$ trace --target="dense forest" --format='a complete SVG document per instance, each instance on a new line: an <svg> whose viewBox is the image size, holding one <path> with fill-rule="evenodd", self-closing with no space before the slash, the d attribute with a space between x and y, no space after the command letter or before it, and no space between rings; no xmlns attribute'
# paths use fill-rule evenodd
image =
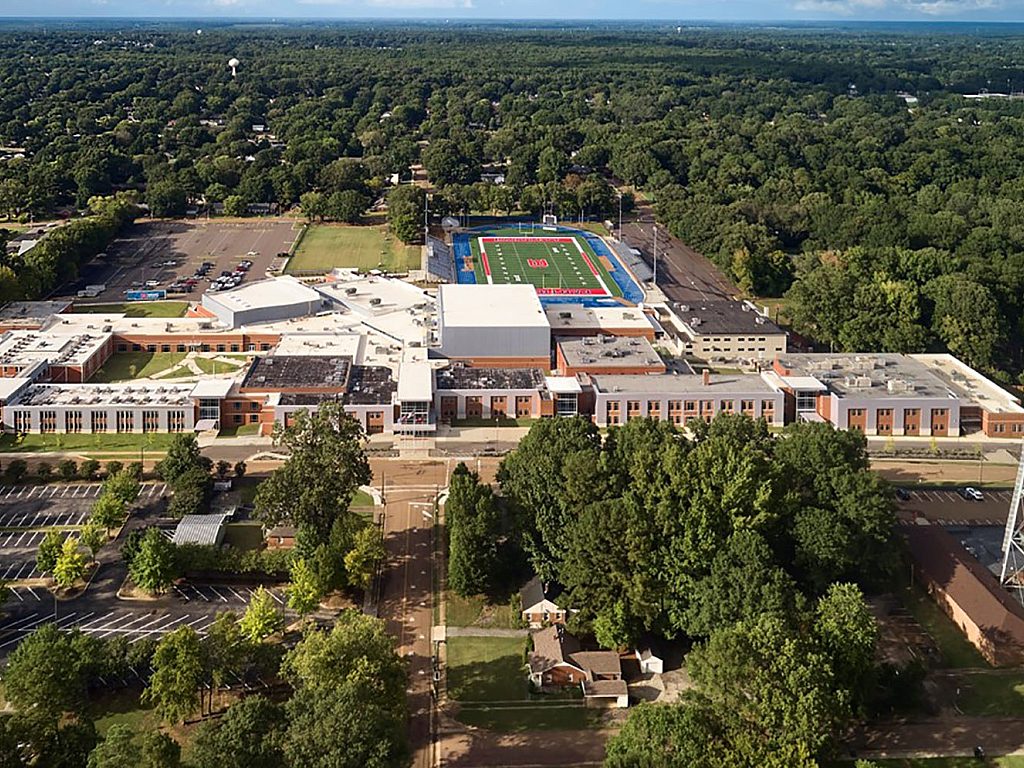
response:
<svg viewBox="0 0 1024 768"><path fill-rule="evenodd" d="M659 219L676 234L714 259L749 294L788 297L795 328L837 349L950 350L1007 381L1021 372L1021 320L1024 309L1024 141L1024 99L966 99L963 94L1024 90L1023 41L1012 36L857 30L615 27L523 29L497 26L293 25L151 25L121 26L5 26L0 37L0 211L15 218L86 206L90 198L136 189L156 215L177 215L195 203L223 203L226 212L243 212L251 203L306 204L312 217L353 221L420 162L436 190L430 208L436 212L555 209L563 218L617 214L617 190L628 187L654 201ZM504 174L504 186L480 182L482 170ZM237 77L226 65L238 57Z"/></svg>

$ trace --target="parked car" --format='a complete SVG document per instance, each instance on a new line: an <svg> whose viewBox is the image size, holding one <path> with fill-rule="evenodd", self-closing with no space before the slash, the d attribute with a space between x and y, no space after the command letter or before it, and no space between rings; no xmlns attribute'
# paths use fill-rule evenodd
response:
<svg viewBox="0 0 1024 768"><path fill-rule="evenodd" d="M161 281L152 279L145 282L145 287L150 288L155 288L159 286Z"/></svg>
<svg viewBox="0 0 1024 768"><path fill-rule="evenodd" d="M910 492L906 489L901 487L897 487L894 491L896 498L901 501L908 501L912 498Z"/></svg>
<svg viewBox="0 0 1024 768"><path fill-rule="evenodd" d="M983 493L979 490L973 487L965 487L961 493L965 499L973 501L982 501L984 498Z"/></svg>

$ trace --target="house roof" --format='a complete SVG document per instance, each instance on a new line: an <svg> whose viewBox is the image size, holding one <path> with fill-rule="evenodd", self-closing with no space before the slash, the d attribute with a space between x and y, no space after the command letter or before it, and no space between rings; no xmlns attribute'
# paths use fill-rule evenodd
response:
<svg viewBox="0 0 1024 768"><path fill-rule="evenodd" d="M596 681L583 681L583 692L585 697L596 698L616 697L626 695L628 695L628 688L625 680L596 680Z"/></svg>
<svg viewBox="0 0 1024 768"><path fill-rule="evenodd" d="M545 590L545 586L539 577L535 576L520 590L521 605L523 610L530 608L546 600L554 604L556 599L561 592L561 588L553 585L548 585Z"/></svg>
<svg viewBox="0 0 1024 768"><path fill-rule="evenodd" d="M618 654L613 651L592 651L582 650L579 640L559 626L552 626L532 633L534 649L529 656L529 665L533 673L540 673L562 664L568 664L589 675L606 676L621 675L621 662Z"/></svg>

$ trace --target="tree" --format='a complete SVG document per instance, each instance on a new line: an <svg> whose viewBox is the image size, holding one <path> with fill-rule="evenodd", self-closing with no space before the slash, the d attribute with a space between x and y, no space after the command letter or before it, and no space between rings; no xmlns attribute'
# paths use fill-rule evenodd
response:
<svg viewBox="0 0 1024 768"><path fill-rule="evenodd" d="M120 473L124 466L122 462L116 460L112 460L105 463L105 470L106 478L110 478Z"/></svg>
<svg viewBox="0 0 1024 768"><path fill-rule="evenodd" d="M180 746L168 735L155 730L137 736L129 725L115 724L108 730L105 739L89 753L87 768L177 768L180 764Z"/></svg>
<svg viewBox="0 0 1024 768"><path fill-rule="evenodd" d="M76 461L69 459L64 459L57 464L57 471L62 480L71 481L77 477L78 473L78 467Z"/></svg>
<svg viewBox="0 0 1024 768"><path fill-rule="evenodd" d="M469 184L479 179L480 171L479 163L466 153L466 146L458 142L447 139L439 139L430 143L423 151L423 164L433 184L437 186L446 186L450 184Z"/></svg>
<svg viewBox="0 0 1024 768"><path fill-rule="evenodd" d="M27 462L21 459L12 459L7 465L4 471L5 478L9 484L16 485L22 480L27 473L28 467Z"/></svg>
<svg viewBox="0 0 1024 768"><path fill-rule="evenodd" d="M315 220L323 220L327 211L326 198L322 193L314 191L310 191L302 194L299 199L299 203L303 213L309 223Z"/></svg>
<svg viewBox="0 0 1024 768"><path fill-rule="evenodd" d="M244 460L240 460L234 464L233 470L234 474L237 479L241 479L245 476L247 469L247 465Z"/></svg>
<svg viewBox="0 0 1024 768"><path fill-rule="evenodd" d="M218 460L215 466L215 470L218 480L222 481L226 479L228 474L231 469L231 464L224 460Z"/></svg>
<svg viewBox="0 0 1024 768"><path fill-rule="evenodd" d="M95 480L99 470L99 462L94 459L85 459L79 467L79 473L83 480L90 481Z"/></svg>
<svg viewBox="0 0 1024 768"><path fill-rule="evenodd" d="M298 558L293 562L291 570L291 583L288 589L288 606L303 616L315 611L319 606L322 596L321 585L316 573L304 558Z"/></svg>
<svg viewBox="0 0 1024 768"><path fill-rule="evenodd" d="M233 612L227 611L218 613L212 625L208 628L206 637L203 639L207 671L211 684L211 707L213 696L223 685L229 675L240 675L247 656L243 634L237 618Z"/></svg>
<svg viewBox="0 0 1024 768"><path fill-rule="evenodd" d="M547 419L535 423L516 449L502 460L497 477L505 496L514 504L523 534L524 544L539 575L545 580L554 579L568 544L564 533L574 510L597 499L596 495L591 498L570 498L561 480L572 476L573 472L566 472L566 468L598 467L601 439L596 426L583 417ZM587 496L596 490L591 483Z"/></svg>
<svg viewBox="0 0 1024 768"><path fill-rule="evenodd" d="M179 518L191 514L201 514L208 508L213 490L213 480L208 470L197 466L189 469L177 477L172 484L174 493L168 506L168 515Z"/></svg>
<svg viewBox="0 0 1024 768"><path fill-rule="evenodd" d="M85 575L87 568L87 562L84 556L79 550L80 540L69 536L63 543L53 568L52 578L56 585L66 589L72 586Z"/></svg>
<svg viewBox="0 0 1024 768"><path fill-rule="evenodd" d="M161 593L169 587L177 575L174 546L158 528L147 528L139 543L137 552L132 555L129 565L129 574L137 587L151 593Z"/></svg>
<svg viewBox="0 0 1024 768"><path fill-rule="evenodd" d="M91 512L90 521L107 531L118 526L124 521L127 514L126 505L122 498L105 485L104 490L96 501Z"/></svg>
<svg viewBox="0 0 1024 768"><path fill-rule="evenodd" d="M381 621L351 610L343 612L330 632L311 629L282 662L282 673L296 691L286 706L289 721L284 751L292 764L322 768L333 766L362 766L382 768L403 764L409 754L405 731L405 688L407 681L405 670Z"/></svg>
<svg viewBox="0 0 1024 768"><path fill-rule="evenodd" d="M259 695L245 698L232 705L220 719L203 724L198 731L193 744L192 761L196 768L277 768L286 764L283 752L283 744L286 725L283 708Z"/></svg>
<svg viewBox="0 0 1024 768"><path fill-rule="evenodd" d="M234 217L242 217L246 215L247 211L247 201L240 195L229 195L223 201L223 208L225 216Z"/></svg>
<svg viewBox="0 0 1024 768"><path fill-rule="evenodd" d="M379 565L386 556L386 552L380 529L374 525L367 525L356 532L352 548L344 556L345 571L349 584L364 590L368 589Z"/></svg>
<svg viewBox="0 0 1024 768"><path fill-rule="evenodd" d="M242 635L251 643L256 644L261 642L267 637L283 628L284 624L284 618L275 603L269 592L260 586L253 594L239 625Z"/></svg>
<svg viewBox="0 0 1024 768"><path fill-rule="evenodd" d="M45 573L51 573L53 570L62 548L65 536L63 532L50 529L44 536L37 549L36 560L36 566L39 571Z"/></svg>
<svg viewBox="0 0 1024 768"><path fill-rule="evenodd" d="M10 654L4 674L5 694L8 700L18 711L38 713L42 717L56 720L63 712L79 712L85 703L86 684L94 654L90 649L97 640L82 635L77 630L62 632L54 624L48 623L41 626L21 640Z"/></svg>
<svg viewBox="0 0 1024 768"><path fill-rule="evenodd" d="M38 464L36 474L39 480L44 483L49 482L53 472L53 466L48 462L43 461Z"/></svg>
<svg viewBox="0 0 1024 768"><path fill-rule="evenodd" d="M327 202L327 209L330 216L333 220L354 224L360 223L362 216L370 201L363 193L355 190L342 190L332 194Z"/></svg>
<svg viewBox="0 0 1024 768"><path fill-rule="evenodd" d="M113 474L109 474L109 464L108 466L108 476L104 482L101 497L108 494L121 501L122 505L129 505L136 500L141 490L139 479L126 469L119 470Z"/></svg>
<svg viewBox="0 0 1024 768"><path fill-rule="evenodd" d="M371 474L362 443L360 424L344 413L340 404L326 403L313 414L299 414L290 426L276 431L275 444L288 451L290 455L281 467L260 484L255 499L255 514L269 525L275 525L288 518L301 529L308 529L314 544L326 542L337 519L342 521L352 530L361 522L349 509L350 501L358 488L370 482Z"/></svg>
<svg viewBox="0 0 1024 768"><path fill-rule="evenodd" d="M452 473L449 488L449 497L445 509L445 524L449 540L448 573L448 585L456 594L467 596L486 593L494 584L493 580L498 567L498 539L500 535L501 522L496 502L490 487L481 484L476 473L472 473L461 462Z"/></svg>
<svg viewBox="0 0 1024 768"><path fill-rule="evenodd" d="M855 707L862 708L871 694L873 685L877 679L875 660L875 653L878 636L877 624L864 600L861 590L855 584L833 584L825 595L819 600L816 611L814 632L823 651L831 660L837 684L850 695L851 701Z"/></svg>
<svg viewBox="0 0 1024 768"><path fill-rule="evenodd" d="M200 689L204 676L203 648L198 635L191 627L183 626L165 635L158 644L152 660L152 674L142 696L143 703L154 705L165 720L172 722L180 722L198 711L200 707Z"/></svg>
<svg viewBox="0 0 1024 768"><path fill-rule="evenodd" d="M390 232L402 242L407 243L421 241L422 237L426 196L424 190L414 185L401 185L391 190L387 197L388 209L388 220Z"/></svg>
<svg viewBox="0 0 1024 768"><path fill-rule="evenodd" d="M92 561L96 563L96 557L98 552L107 541L107 532L105 527L94 522L90 521L80 532L80 542L89 550Z"/></svg>
<svg viewBox="0 0 1024 768"><path fill-rule="evenodd" d="M156 464L155 470L158 476L173 486L178 478L191 470L198 468L208 472L211 465L210 460L202 456L198 441L194 433L179 433L174 436L165 458Z"/></svg>
<svg viewBox="0 0 1024 768"><path fill-rule="evenodd" d="M679 705L642 703L632 711L619 733L610 739L606 749L605 768L632 768L640 765L661 768L724 768L729 749L726 731L706 701L696 696L687 696Z"/></svg>

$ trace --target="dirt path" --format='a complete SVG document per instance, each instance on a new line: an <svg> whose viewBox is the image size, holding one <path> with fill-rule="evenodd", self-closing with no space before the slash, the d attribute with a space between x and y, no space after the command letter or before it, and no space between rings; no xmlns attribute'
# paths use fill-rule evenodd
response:
<svg viewBox="0 0 1024 768"><path fill-rule="evenodd" d="M876 723L854 734L847 746L863 758L885 758L955 756L971 756L976 745L981 745L989 755L1011 754L1024 750L1024 718L957 717L953 718L914 722Z"/></svg>

